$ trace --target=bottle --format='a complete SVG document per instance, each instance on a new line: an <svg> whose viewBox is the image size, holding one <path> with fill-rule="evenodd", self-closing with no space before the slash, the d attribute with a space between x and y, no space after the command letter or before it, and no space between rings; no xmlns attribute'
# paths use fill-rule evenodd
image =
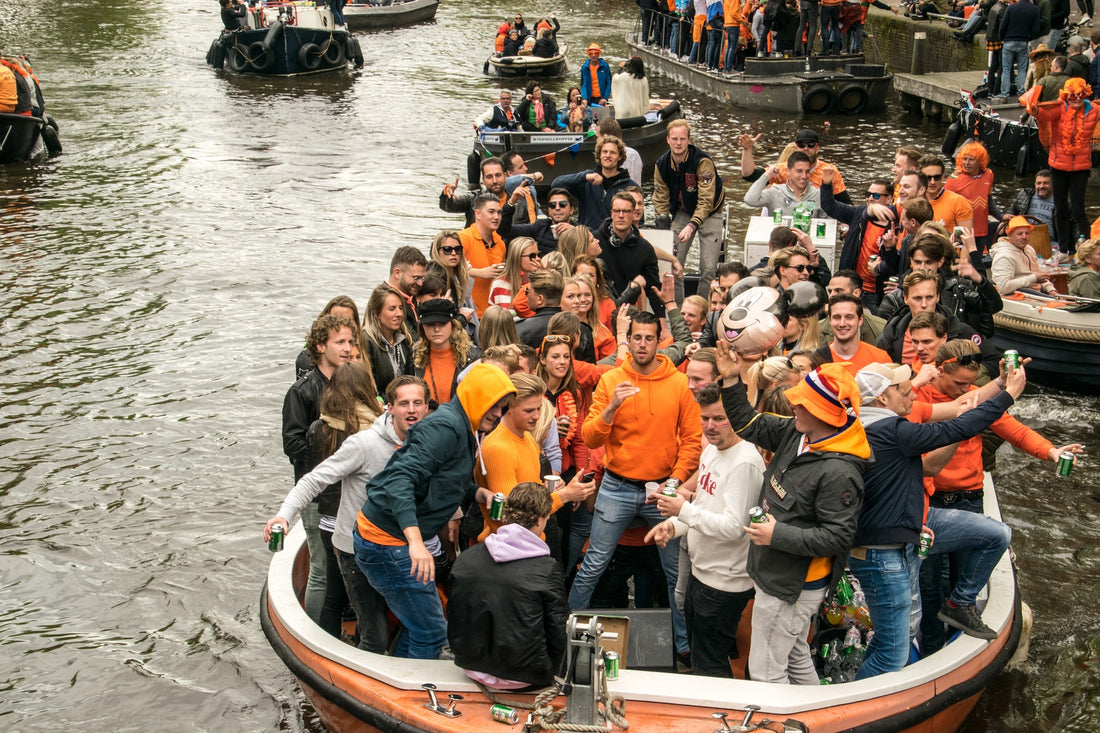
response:
<svg viewBox="0 0 1100 733"><path fill-rule="evenodd" d="M842 606L847 606L852 602L854 595L851 583L849 582L847 573L845 573L838 583L836 598L837 602Z"/></svg>

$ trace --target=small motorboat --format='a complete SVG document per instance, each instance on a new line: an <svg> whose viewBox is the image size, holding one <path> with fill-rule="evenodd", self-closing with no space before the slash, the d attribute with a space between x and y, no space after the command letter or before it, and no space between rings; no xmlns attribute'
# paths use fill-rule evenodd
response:
<svg viewBox="0 0 1100 733"><path fill-rule="evenodd" d="M643 59L647 68L718 100L742 107L793 114L859 114L878 111L884 107L894 77L884 64L867 64L861 54L847 54L793 58L746 58L743 72L729 74L706 71L662 53L663 49L642 44L632 37L628 37L627 42L632 52Z"/></svg>
<svg viewBox="0 0 1100 733"><path fill-rule="evenodd" d="M595 162L593 156L596 140L594 124L587 132L535 132L483 129L477 133L473 151L467 158L469 185L476 188L480 182L480 161L491 155L497 156L513 151L520 153L527 164L529 173L542 173L543 181L538 187L548 189L553 178L593 168ZM619 119L625 145L637 150L642 158L644 174L651 177L653 165L661 154L667 150L666 129L669 122L682 116L678 100L651 99L651 108L648 115ZM601 108L599 114L606 114L607 110Z"/></svg>
<svg viewBox="0 0 1100 733"><path fill-rule="evenodd" d="M22 111L26 110L29 114L15 113L0 113L0 164L18 163L27 161L47 150L51 156L62 152L57 123L45 110L45 104L37 78L27 58L22 55L3 59L16 78L18 102L16 109Z"/></svg>
<svg viewBox="0 0 1100 733"><path fill-rule="evenodd" d="M492 55L486 61L482 71L490 77L544 78L564 76L568 71L566 56L569 44L561 43L557 55L547 58L526 55L520 56L504 56Z"/></svg>
<svg viewBox="0 0 1100 733"><path fill-rule="evenodd" d="M571 684L567 695L555 686L537 698L541 706L531 730L558 730L553 717L566 705L565 721L578 726L628 723L630 730L705 733L731 729L745 731L758 730L824 733L886 731L951 733L961 726L986 688L1011 658L1020 639L1023 616L1007 552L989 579L987 600L978 599L984 621L999 634L991 642L961 635L948 642L943 649L896 672L861 681L814 686L794 686L678 674L673 671L670 616L667 610L606 609L606 617L580 613L570 618L564 680ZM261 625L274 650L291 672L331 733L359 731L426 731L456 733L494 730L491 700L451 661L403 659L362 651L326 633L307 617L301 602L308 574L308 552L300 522L286 537L284 550L274 554L260 602ZM616 679L608 679L600 650L618 646L622 668ZM505 693L492 696L507 705L533 707L536 696ZM1000 516L990 476L986 474L985 513ZM530 710L522 709L518 720L525 720ZM616 640L605 631L618 628Z"/></svg>
<svg viewBox="0 0 1100 733"><path fill-rule="evenodd" d="M343 11L347 28L354 31L369 30L407 26L434 20L440 0L383 0L379 2L370 2L355 0L344 6Z"/></svg>
<svg viewBox="0 0 1100 733"><path fill-rule="evenodd" d="M1030 357L1032 361L1026 367L1029 380L1045 385L1100 394L1100 301L1059 295L1053 297L1032 291L1018 291L1002 298L1004 308L994 315L993 345L1002 350L1015 349L1023 357ZM1059 291L1064 289L1059 282Z"/></svg>
<svg viewBox="0 0 1100 733"><path fill-rule="evenodd" d="M275 76L290 76L335 71L346 68L350 61L360 68L363 64L363 54L358 40L345 30L336 30L328 7L318 7L312 2L293 2L278 0L261 2L251 14L252 25L250 29L224 32L212 42L207 55L207 62L216 69L225 69L233 73Z"/></svg>

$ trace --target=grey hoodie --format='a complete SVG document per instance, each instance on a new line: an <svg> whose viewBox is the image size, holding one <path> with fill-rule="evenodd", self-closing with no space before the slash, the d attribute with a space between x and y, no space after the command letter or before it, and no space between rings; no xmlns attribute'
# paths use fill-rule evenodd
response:
<svg viewBox="0 0 1100 733"><path fill-rule="evenodd" d="M352 533L356 531L356 518L365 501L367 482L386 465L393 453L402 443L394 428L392 415L383 412L369 428L349 436L335 453L300 479L285 499L277 514L287 520L292 525L298 513L330 484L341 481L341 496L333 538L334 547L344 553L354 554Z"/></svg>

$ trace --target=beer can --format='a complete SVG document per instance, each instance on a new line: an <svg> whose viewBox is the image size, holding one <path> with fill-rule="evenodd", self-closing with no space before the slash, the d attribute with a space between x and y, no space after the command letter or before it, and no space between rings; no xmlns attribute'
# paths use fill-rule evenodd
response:
<svg viewBox="0 0 1100 733"><path fill-rule="evenodd" d="M493 495L489 513L491 519L500 521L502 519L504 507L506 502L506 494L498 492Z"/></svg>
<svg viewBox="0 0 1100 733"><path fill-rule="evenodd" d="M928 558L933 541L932 535L927 531L922 531L919 536L919 544L916 550L917 557L924 559Z"/></svg>
<svg viewBox="0 0 1100 733"><path fill-rule="evenodd" d="M604 652L605 672L606 679L609 681L616 681L619 677L619 656L616 652L609 651Z"/></svg>
<svg viewBox="0 0 1100 733"><path fill-rule="evenodd" d="M1016 370L1020 368L1020 355L1018 351L1013 349L1004 351L1004 363L1007 370L1010 366L1012 370Z"/></svg>
<svg viewBox="0 0 1100 733"><path fill-rule="evenodd" d="M750 509L750 521L753 523L759 523L761 524L770 522L764 510L759 506L755 506Z"/></svg>
<svg viewBox="0 0 1100 733"><path fill-rule="evenodd" d="M281 551L284 547L285 533L285 527L281 524L276 524L272 526L268 543L268 547L271 552Z"/></svg>
<svg viewBox="0 0 1100 733"><path fill-rule="evenodd" d="M773 224L782 224L783 220L783 214L782 210L777 208L773 213Z"/></svg>
<svg viewBox="0 0 1100 733"><path fill-rule="evenodd" d="M519 723L520 714L517 709L501 704L493 704L490 709L491 716L495 721L513 725Z"/></svg>
<svg viewBox="0 0 1100 733"><path fill-rule="evenodd" d="M663 496L673 498L671 497L676 497L678 493L675 487L665 484L660 490L660 492Z"/></svg>
<svg viewBox="0 0 1100 733"><path fill-rule="evenodd" d="M826 223L820 220L816 225L816 235L818 238L822 238L826 236Z"/></svg>
<svg viewBox="0 0 1100 733"><path fill-rule="evenodd" d="M1074 462L1074 453L1067 451L1061 454L1057 462L1057 475L1060 477L1066 477L1070 476Z"/></svg>

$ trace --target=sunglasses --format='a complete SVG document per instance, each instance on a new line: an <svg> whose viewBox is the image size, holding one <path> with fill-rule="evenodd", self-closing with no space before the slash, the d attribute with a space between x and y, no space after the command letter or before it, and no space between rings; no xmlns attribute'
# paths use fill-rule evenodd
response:
<svg viewBox="0 0 1100 733"><path fill-rule="evenodd" d="M791 269L796 269L800 273L806 272L806 271L810 270L810 266L799 264L801 265L793 266L789 265L784 267Z"/></svg>
<svg viewBox="0 0 1100 733"><path fill-rule="evenodd" d="M878 200L887 195L888 194L882 193L875 193L868 190L865 195L866 197L871 199Z"/></svg>
<svg viewBox="0 0 1100 733"><path fill-rule="evenodd" d="M926 179L929 181L933 181L940 180L944 178L944 174L943 173L939 174L926 174Z"/></svg>
<svg viewBox="0 0 1100 733"><path fill-rule="evenodd" d="M535 252L527 254L521 255L521 258L526 259L533 261L539 259L540 255L538 252Z"/></svg>
<svg viewBox="0 0 1100 733"><path fill-rule="evenodd" d="M800 141L802 142L796 142L796 146L801 149L816 147L819 144L816 142Z"/></svg>
<svg viewBox="0 0 1100 733"><path fill-rule="evenodd" d="M543 338L540 350L543 351L550 345L562 343L571 345L571 336L555 334L548 334Z"/></svg>
<svg viewBox="0 0 1100 733"><path fill-rule="evenodd" d="M547 204L547 208L554 209L564 209L569 207L570 205L568 201L552 201Z"/></svg>
<svg viewBox="0 0 1100 733"><path fill-rule="evenodd" d="M960 356L947 359L941 362L940 366L945 366L949 363L956 362L962 367L976 367L980 365L982 361L981 353L977 354L965 354Z"/></svg>
<svg viewBox="0 0 1100 733"><path fill-rule="evenodd" d="M453 246L442 245L439 250L444 254L450 255L457 254L462 254L464 250L463 245L459 245Z"/></svg>

